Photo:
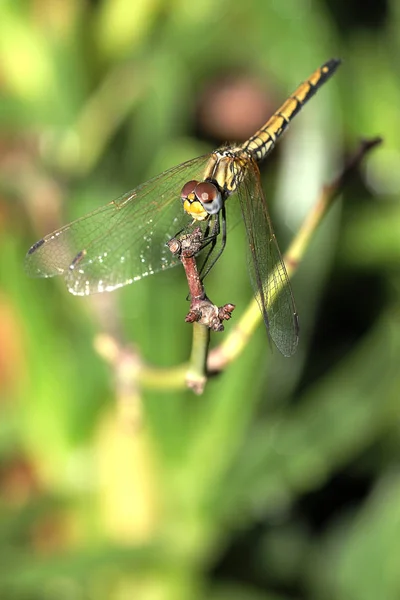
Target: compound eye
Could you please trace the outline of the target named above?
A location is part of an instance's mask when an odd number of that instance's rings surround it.
[[[182,200],[186,200],[190,194],[193,194],[195,189],[199,182],[195,180],[191,180],[184,185],[181,191],[181,198]]]
[[[217,196],[218,196],[219,192],[215,185],[209,182],[202,182],[197,185],[195,191],[196,196],[200,200],[202,204],[206,204],[214,201]]]
[[[213,183],[209,182],[201,182],[196,186],[195,191],[196,196],[200,202],[201,202],[208,214],[217,214],[222,207],[222,197],[220,192],[218,188]]]

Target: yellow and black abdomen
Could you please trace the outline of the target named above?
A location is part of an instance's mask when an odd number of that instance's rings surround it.
[[[248,140],[242,145],[242,149],[251,153],[257,161],[261,161],[273,148],[277,140],[283,133],[294,116],[300,111],[302,107],[334,73],[340,64],[340,60],[335,59],[331,59],[319,68],[305,81],[294,92],[274,114],[263,127],[259,130]]]

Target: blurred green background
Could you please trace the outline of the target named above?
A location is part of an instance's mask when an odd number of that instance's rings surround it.
[[[90,599],[187,600],[399,599],[400,590],[400,478],[399,474],[400,342],[400,71],[400,4],[395,0],[361,3],[354,0],[209,1],[123,0],[1,0],[0,7],[0,593],[1,599]],[[343,66],[303,111],[261,171],[280,247],[284,250],[315,202],[324,182],[332,180],[361,137],[383,135],[385,144],[367,157],[319,229],[292,283],[302,326],[300,345],[296,356],[288,360],[271,351],[262,325],[237,361],[209,382],[201,398],[190,392],[135,387],[130,376],[142,361],[156,367],[174,367],[189,359],[192,326],[185,324],[187,285],[179,267],[109,295],[83,299],[69,295],[62,280],[28,280],[23,270],[23,255],[34,241],[65,223],[109,201],[165,169],[230,141],[241,141],[258,128],[296,86],[333,55],[343,58]],[[207,279],[207,291],[216,303],[234,302],[238,307],[224,334],[212,335],[213,346],[225,337],[251,298],[241,231],[235,228],[222,259]],[[104,331],[126,344],[113,369],[95,350],[108,348]]]

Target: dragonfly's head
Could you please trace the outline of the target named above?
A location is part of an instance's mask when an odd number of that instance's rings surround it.
[[[200,182],[193,180],[186,183],[182,188],[181,195],[184,210],[194,219],[200,221],[207,220],[211,215],[216,214],[221,210],[223,204],[223,200],[221,192],[216,184],[210,181],[204,181]]]

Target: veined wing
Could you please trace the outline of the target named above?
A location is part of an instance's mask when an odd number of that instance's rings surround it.
[[[251,158],[244,180],[239,186],[237,191],[239,198],[248,241],[248,259],[251,282],[269,334],[276,345],[283,355],[290,356],[295,352],[298,342],[298,319],[291,287],[283,260],[273,230],[261,184],[258,167],[255,161]]]
[[[201,178],[209,157],[205,155],[181,164],[150,180],[106,205],[78,219],[47,236],[32,246],[26,255],[25,268],[30,276],[41,277],[64,276],[70,293],[81,295],[112,290],[138,280],[143,277],[179,264],[179,260],[166,246],[166,242],[190,222],[190,217],[184,212],[180,199],[180,190],[187,181]]]

